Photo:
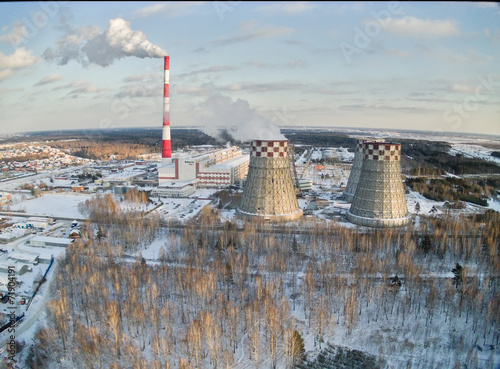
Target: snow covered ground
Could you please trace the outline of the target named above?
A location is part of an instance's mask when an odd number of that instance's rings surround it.
[[[62,193],[58,194],[54,193],[40,196],[40,197],[18,202],[18,203],[11,205],[10,209],[13,211],[24,211],[28,214],[35,214],[39,216],[74,218],[86,218],[78,210],[78,204],[92,198],[93,195],[73,193]]]
[[[443,206],[444,202],[439,202],[425,198],[424,196],[417,192],[410,190],[410,193],[406,195],[406,199],[409,213],[412,214],[428,215],[433,214],[437,215],[444,213],[439,209]],[[421,204],[420,205],[420,209],[418,212],[415,208],[417,203]]]
[[[347,148],[339,147],[341,148],[328,148],[324,150],[324,156],[327,157],[331,157],[335,158],[340,161],[345,162],[352,162],[354,158],[355,153],[353,152],[349,152]]]
[[[500,166],[500,158],[498,158],[491,156],[491,152],[500,150],[489,149],[479,145],[455,143],[452,145],[452,149],[449,150],[449,154],[455,156],[458,154],[462,154],[466,157],[473,158],[477,158],[495,163]]]
[[[500,196],[498,196],[494,199],[489,199],[488,202],[488,207],[493,210],[499,212],[500,212]]]

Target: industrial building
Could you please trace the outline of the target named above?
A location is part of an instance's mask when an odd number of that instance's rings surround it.
[[[36,246],[40,247],[49,246],[62,247],[66,247],[74,241],[73,239],[67,238],[50,237],[44,236],[37,236],[26,242],[31,246]]]
[[[52,218],[36,217],[29,217],[26,221],[26,228],[31,229],[40,230],[45,230],[48,226],[49,225],[54,224],[54,220]]]
[[[172,158],[172,162],[168,165],[163,166],[158,169],[159,177],[159,189],[152,192],[154,193],[172,193],[176,192],[183,193],[193,192],[199,187],[225,188],[235,184],[246,177],[248,171],[249,159],[247,156],[243,156],[242,150],[236,147],[231,147],[225,149],[215,150],[208,153],[194,156],[184,156]]]
[[[251,146],[250,161],[247,178],[245,182],[243,194],[239,205],[237,209],[237,213],[240,217],[251,219],[256,217],[271,221],[292,221],[300,218],[303,212],[299,207],[294,186],[291,170],[289,154],[288,150],[289,144],[289,140],[253,140]]]
[[[147,174],[147,171],[140,171],[128,170],[118,173],[110,173],[107,175],[95,180],[94,183],[97,185],[101,185],[104,187],[120,186],[123,187],[131,186],[134,180]]]
[[[362,146],[363,150],[363,159],[359,179],[350,208],[346,215],[348,220],[356,224],[373,227],[394,227],[406,225],[410,222],[401,175],[401,144],[388,142],[364,142]]]
[[[154,188],[150,193],[150,197],[169,197],[176,198],[187,197],[191,195],[196,192],[197,186],[196,188],[197,180],[193,180],[191,181],[179,181],[165,182],[162,186]]]
[[[12,252],[8,254],[8,259],[10,259],[16,262],[20,262],[26,264],[38,265],[39,261],[39,255],[30,254],[22,252]]]

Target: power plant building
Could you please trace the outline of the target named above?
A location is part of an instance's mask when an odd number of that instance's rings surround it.
[[[407,225],[411,219],[408,212],[401,175],[401,144],[386,142],[372,142],[363,142],[363,159],[359,179],[350,209],[346,215],[348,220],[356,224],[373,227],[394,227]]]
[[[237,212],[241,217],[250,219],[255,218],[260,218],[271,221],[292,221],[301,217],[303,212],[299,207],[294,186],[291,170],[289,152],[289,140],[254,140],[251,145],[250,161],[247,178],[245,182],[243,194]]]
[[[183,156],[172,159],[172,163],[159,168],[159,187],[171,186],[172,182],[177,183],[184,182],[186,183],[194,181],[197,187],[212,187],[221,188],[228,187],[235,184],[246,177],[248,171],[249,159],[238,147],[233,146],[229,148],[214,151],[204,154],[193,156]]]

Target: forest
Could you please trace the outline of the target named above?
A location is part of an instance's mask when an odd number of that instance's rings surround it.
[[[493,178],[488,179],[460,178],[449,177],[428,179],[424,177],[417,177],[415,178],[406,178],[405,184],[429,199],[442,202],[442,201],[455,202],[460,200],[470,202],[482,206],[488,206],[487,199],[497,194],[500,190],[500,181]]]
[[[108,195],[85,203],[89,216],[82,239],[68,247],[65,256],[58,260],[47,309],[47,322],[37,330],[34,346],[28,347],[26,367],[31,368],[312,368],[327,357],[360,361],[360,352],[377,368],[493,368],[499,359],[500,327],[499,258],[500,213],[490,211],[479,217],[421,217],[420,228],[372,230],[362,231],[332,222],[304,220],[295,227],[258,222],[245,222],[242,228],[233,222],[221,220],[217,209],[206,206],[197,219],[183,226],[176,223],[166,224],[127,214],[123,205]],[[145,260],[141,254],[151,240],[161,240],[158,258]],[[126,201],[142,201],[139,195]],[[141,232],[137,240],[130,234]]]

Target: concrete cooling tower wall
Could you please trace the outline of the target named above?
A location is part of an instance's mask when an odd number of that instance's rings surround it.
[[[289,150],[289,140],[253,140],[251,146],[251,152],[248,173],[241,201],[237,211],[240,216],[248,218],[257,217],[272,221],[290,221],[298,219],[302,216],[302,210],[299,208],[296,196],[290,167]]]
[[[347,218],[351,222],[361,225],[375,227],[393,227],[406,225],[410,222],[401,175],[400,161],[401,157],[401,144],[393,143],[364,142],[363,147],[363,160],[358,183]]]

